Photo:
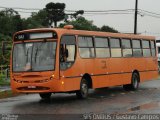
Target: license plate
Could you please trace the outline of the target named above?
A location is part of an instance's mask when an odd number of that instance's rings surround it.
[[[36,88],[36,86],[28,86],[28,88]]]

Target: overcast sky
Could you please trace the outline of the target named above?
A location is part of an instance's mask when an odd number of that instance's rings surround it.
[[[115,10],[130,9],[134,9],[135,7],[135,0],[0,0],[0,6],[7,7],[13,7],[32,8],[44,8],[47,3],[52,2],[58,2],[65,3],[66,5],[66,10]],[[94,24],[100,27],[103,25],[107,25],[116,29],[121,32],[133,32],[134,20],[134,14],[120,14],[122,15],[114,14],[108,14],[106,15],[84,15],[87,19],[92,20],[93,20]],[[159,16],[159,18],[151,17],[144,14],[140,14],[142,15],[138,15],[138,32],[149,35],[148,34],[160,37],[160,15]],[[160,0],[138,0],[139,2],[138,8],[144,10],[160,14],[160,5]],[[20,13],[23,17],[27,17],[31,14],[25,13]]]

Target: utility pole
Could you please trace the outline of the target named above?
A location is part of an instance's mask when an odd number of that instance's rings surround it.
[[[135,7],[135,13],[134,26],[134,34],[137,34],[137,20],[138,8],[138,0],[136,0]]]

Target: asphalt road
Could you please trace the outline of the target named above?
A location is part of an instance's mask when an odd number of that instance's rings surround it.
[[[53,94],[50,100],[43,100],[36,94],[20,95],[20,96],[3,99],[0,99],[0,113],[1,119],[9,117],[10,118],[15,118],[19,120],[19,119],[26,120],[33,118],[35,118],[35,120],[46,119],[56,118],[57,119],[68,119],[76,117],[74,118],[84,119],[85,116],[91,114],[103,114],[101,113],[110,114],[159,114],[160,112],[160,80],[154,80],[146,82],[140,84],[140,86],[139,90],[135,91],[125,91],[121,86],[109,88],[106,88],[91,90],[88,98],[84,100],[78,100],[75,94]]]

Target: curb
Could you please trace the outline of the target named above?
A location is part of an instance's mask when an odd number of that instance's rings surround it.
[[[12,97],[19,95],[20,94],[12,93],[12,91],[10,90],[6,91],[0,91],[0,99]]]
[[[0,100],[2,98],[6,98],[12,96],[12,94],[11,90],[1,90],[0,93]]]
[[[4,98],[13,97],[18,95],[18,93],[14,93],[10,90],[12,89],[3,89],[5,90],[0,90],[0,99]]]

